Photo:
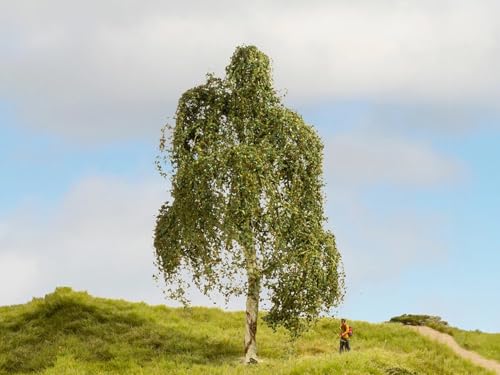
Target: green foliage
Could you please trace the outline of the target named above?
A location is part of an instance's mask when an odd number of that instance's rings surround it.
[[[275,332],[263,325],[260,334],[260,350],[262,361],[258,366],[247,367],[240,361],[243,312],[224,312],[218,309],[198,308],[172,308],[90,297],[87,293],[74,292],[67,288],[59,288],[53,293],[24,305],[0,308],[0,374],[80,375],[111,374],[195,374],[270,374],[274,375],[297,374],[368,374],[385,375],[404,374],[483,375],[487,372],[459,358],[447,348],[424,338],[406,327],[395,324],[370,324],[363,322],[353,322],[356,328],[356,337],[351,340],[352,352],[342,355],[338,355],[338,338],[339,320],[322,318],[307,332],[294,342],[290,342],[285,330],[279,329]]]
[[[434,329],[440,332],[448,334],[453,336],[454,332],[447,322],[442,320],[439,316],[420,315],[412,314],[403,314],[403,315],[396,317],[391,318],[390,321],[392,323],[401,323],[406,325],[421,326],[426,326]]]
[[[324,229],[322,162],[323,145],[316,131],[304,122],[300,115],[286,108],[273,87],[269,58],[254,46],[236,48],[223,80],[208,74],[206,83],[185,92],[179,100],[174,128],[168,126],[160,142],[161,160],[158,164],[161,173],[166,175],[164,163],[172,167],[172,202],[165,202],[158,214],[154,241],[159,269],[167,284],[166,296],[186,302],[186,273],[205,295],[217,291],[228,297],[246,293],[259,295],[259,290],[265,290],[270,299],[270,309],[265,320],[273,327],[283,326],[296,334],[321,313],[339,304],[343,296],[343,276],[333,234]],[[171,141],[166,138],[165,133],[171,134]]]

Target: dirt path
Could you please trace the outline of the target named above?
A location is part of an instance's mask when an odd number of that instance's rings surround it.
[[[466,350],[458,345],[455,340],[451,336],[437,331],[428,327],[422,326],[412,326],[411,328],[418,332],[424,336],[432,339],[446,345],[451,348],[454,352],[463,358],[468,360],[475,364],[480,366],[484,368],[495,372],[500,375],[500,363],[494,360],[487,359],[475,352]]]

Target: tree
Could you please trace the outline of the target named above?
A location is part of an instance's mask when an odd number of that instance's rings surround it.
[[[244,342],[246,364],[257,361],[256,333],[259,304],[265,294],[270,307],[264,319],[274,329],[281,324],[296,336],[321,313],[339,304],[343,296],[343,274],[340,268],[340,255],[336,248],[334,235],[324,229],[322,162],[323,146],[319,136],[298,114],[284,107],[272,84],[270,60],[253,45],[236,48],[223,80],[209,74],[206,83],[186,91],[178,102],[174,127],[166,125],[160,142],[161,158],[157,166],[163,175],[170,161],[172,181],[171,194],[172,200],[161,207],[157,218],[154,242],[158,267],[167,284],[165,292],[168,297],[188,303],[185,293],[189,279],[208,296],[216,290],[227,298],[246,293],[246,332]],[[171,142],[165,136],[170,130]]]

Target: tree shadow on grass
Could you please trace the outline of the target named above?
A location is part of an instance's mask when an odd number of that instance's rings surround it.
[[[232,361],[239,356],[242,349],[232,341],[224,340],[193,330],[188,330],[177,324],[164,325],[150,318],[142,316],[129,307],[121,308],[110,303],[96,303],[73,294],[67,293],[56,297],[49,295],[28,312],[0,319],[0,372],[15,373],[40,371],[53,366],[58,356],[68,354],[80,361],[90,363],[108,368],[125,369],[131,362],[142,366],[162,358],[186,364],[217,364]]]

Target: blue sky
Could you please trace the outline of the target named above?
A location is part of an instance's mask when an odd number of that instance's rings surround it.
[[[0,305],[24,302],[66,284],[98,295],[164,303],[160,287],[153,282],[152,230],[157,209],[168,196],[168,184],[155,172],[154,163],[161,126],[173,116],[176,100],[183,91],[203,81],[206,71],[221,74],[235,46],[246,43],[255,44],[272,57],[277,89],[287,89],[286,102],[319,131],[325,143],[326,212],[344,258],[349,294],[336,314],[369,321],[384,321],[395,315],[409,312],[438,314],[455,326],[500,332],[500,281],[497,270],[500,259],[499,221],[500,203],[500,120],[499,96],[500,32],[493,16],[500,6],[493,1],[462,2],[432,1],[398,2],[379,0],[370,2],[314,1],[306,7],[298,3],[272,3],[240,4],[248,14],[242,22],[234,4],[212,10],[197,2],[169,3],[128,1],[118,9],[95,1],[77,3],[76,10],[59,1],[1,4],[0,14],[0,254]],[[243,309],[242,300],[233,300],[226,308]],[[194,304],[211,303],[193,291]]]

